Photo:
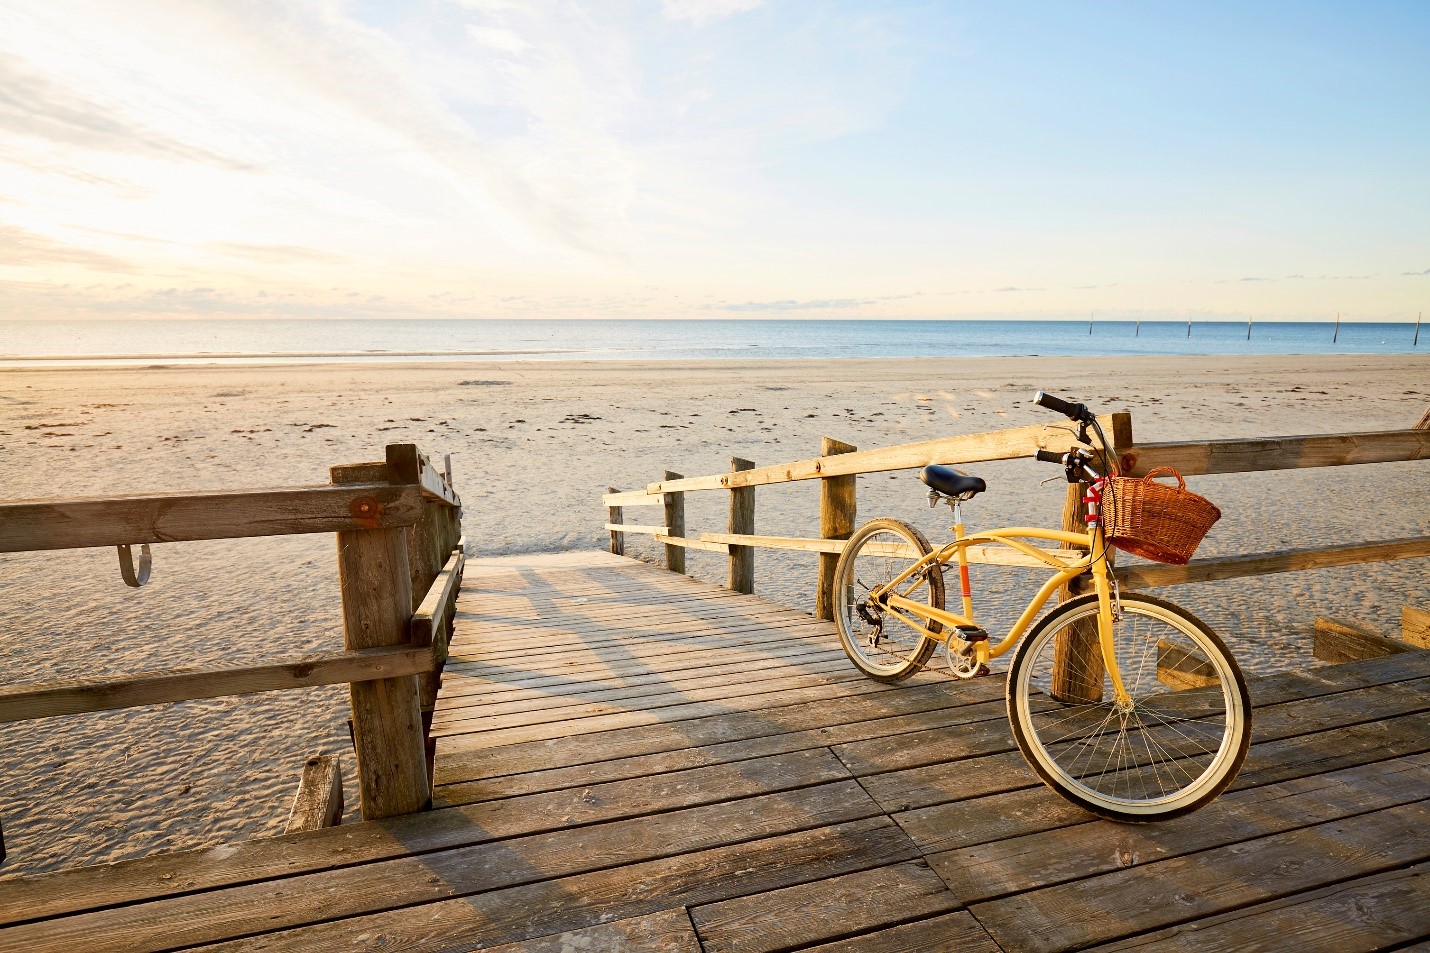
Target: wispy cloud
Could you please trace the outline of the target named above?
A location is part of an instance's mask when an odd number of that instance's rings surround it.
[[[0,224],[0,267],[19,267],[52,265],[75,266],[102,271],[123,271],[133,267],[129,263],[108,255],[56,240],[19,227]]]
[[[762,0],[661,0],[662,11],[668,19],[686,21],[700,25],[738,13],[747,12],[760,6]]]

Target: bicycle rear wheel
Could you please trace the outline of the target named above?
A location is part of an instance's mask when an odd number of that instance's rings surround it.
[[[1217,797],[1236,777],[1249,746],[1251,709],[1244,678],[1233,657],[1213,631],[1185,610],[1155,597],[1132,593],[1120,599],[1120,616],[1114,623],[1117,662],[1130,705],[1117,705],[1110,678],[1103,670],[1100,646],[1093,644],[1087,658],[1059,658],[1059,643],[1086,649],[1086,642],[1072,637],[1074,626],[1096,627],[1098,597],[1088,595],[1069,601],[1040,621],[1019,647],[1009,671],[1008,709],[1018,747],[1042,780],[1067,799],[1098,815],[1122,821],[1142,822],[1168,819],[1194,811]],[[1055,669],[1068,664],[1082,672],[1093,671],[1084,698],[1066,698],[1054,691]]]
[[[933,550],[927,540],[916,528],[895,519],[875,519],[854,532],[836,564],[833,603],[835,621],[844,650],[857,667],[871,678],[888,682],[903,680],[921,669],[939,642],[868,601],[871,590],[891,582]],[[941,567],[934,565],[896,587],[901,597],[942,609],[944,604],[944,588]],[[927,622],[928,629],[936,634],[942,630],[938,622]]]

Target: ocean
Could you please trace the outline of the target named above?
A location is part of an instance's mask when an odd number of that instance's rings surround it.
[[[1088,323],[1079,321],[956,320],[411,320],[208,320],[0,321],[0,367],[100,365],[480,360],[620,360],[817,359],[864,357],[1079,355],[1388,354],[1430,350],[1430,327],[1423,330],[1417,347],[1414,323],[1342,323],[1337,334],[1331,322],[1268,322],[1252,325],[1249,340],[1245,322],[1192,322],[1147,322],[1112,321]]]

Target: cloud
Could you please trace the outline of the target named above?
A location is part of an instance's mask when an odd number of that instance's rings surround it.
[[[876,304],[879,299],[864,299],[845,298],[841,299],[831,299],[797,300],[789,299],[766,301],[750,301],[734,304],[707,306],[708,309],[738,312],[825,310],[835,310],[867,307]]]
[[[1430,275],[1430,268],[1427,268],[1420,271],[1408,271],[1402,272],[1402,275],[1409,276],[1419,276]]]
[[[247,163],[183,143],[125,118],[121,109],[89,98],[72,88],[49,78],[18,56],[0,52],[0,131],[12,135],[30,136],[66,146],[109,152],[134,154],[171,160],[204,162],[239,171],[251,171],[253,167]]]
[[[203,247],[225,255],[261,263],[284,264],[305,262],[319,264],[339,264],[350,260],[347,256],[316,249],[290,245],[235,242],[210,242]]]
[[[122,271],[130,268],[129,263],[114,257],[58,241],[48,237],[19,227],[0,224],[0,266],[23,266],[74,265],[99,271]]]
[[[761,4],[761,0],[661,0],[662,13],[669,19],[689,22],[701,27],[711,21],[755,9]]]

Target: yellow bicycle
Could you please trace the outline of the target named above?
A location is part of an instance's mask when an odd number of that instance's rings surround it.
[[[1085,406],[1039,392],[1034,402],[1067,416],[1077,424],[1078,445],[1065,455],[1039,450],[1038,460],[1061,463],[1068,483],[1087,483],[1088,532],[1080,534],[1026,526],[966,534],[960,505],[986,489],[984,480],[939,465],[924,468],[921,478],[930,488],[930,505],[947,502],[953,510],[955,539],[936,551],[916,528],[895,519],[875,519],[852,534],[835,572],[835,620],[843,647],[855,665],[870,677],[893,683],[921,670],[941,644],[950,673],[965,679],[989,674],[989,662],[1017,647],[1007,674],[1007,705],[1015,742],[1039,777],[1062,796],[1096,814],[1121,821],[1154,821],[1180,816],[1211,802],[1233,781],[1247,754],[1252,712],[1245,680],[1234,658],[1213,630],[1185,609],[1144,593],[1120,593],[1108,562],[1108,544],[1098,514],[1115,466],[1096,418]],[[995,644],[975,620],[969,573],[968,546],[1001,545],[1044,562],[1052,572],[1004,639]],[[1064,602],[1033,623],[1055,590],[1090,572],[1093,591]],[[962,613],[945,609],[944,568],[952,561],[958,566]],[[1024,540],[1048,541],[1077,548],[1049,552]]]

